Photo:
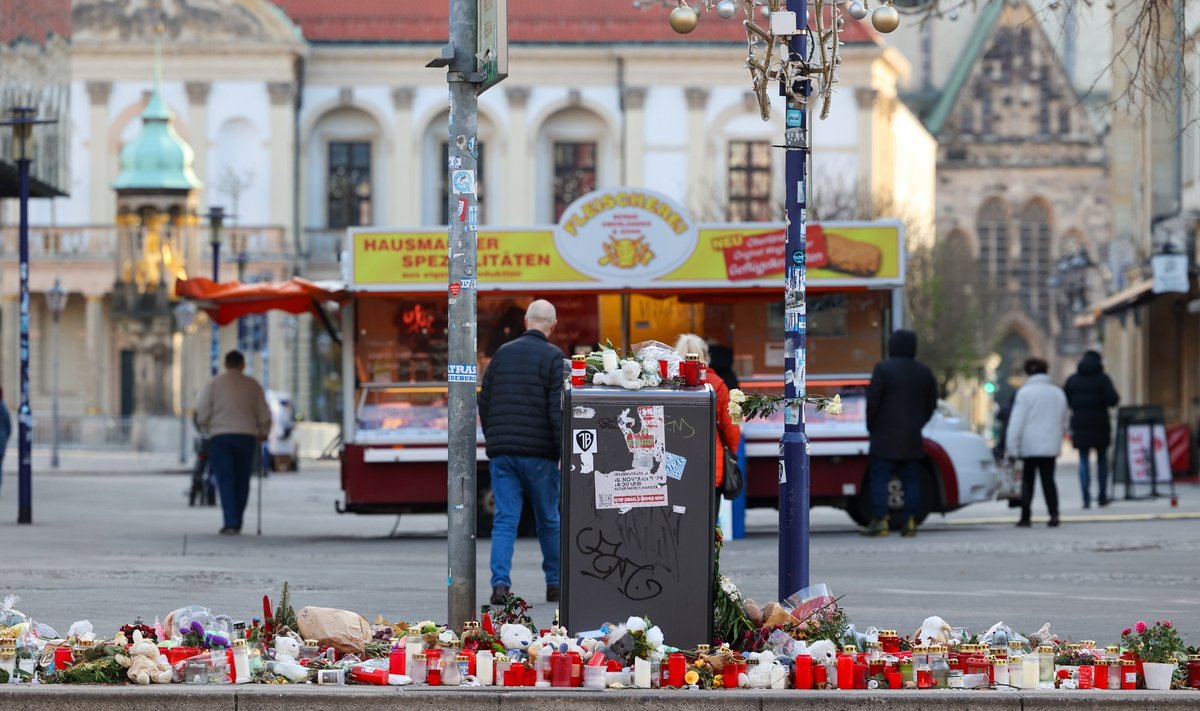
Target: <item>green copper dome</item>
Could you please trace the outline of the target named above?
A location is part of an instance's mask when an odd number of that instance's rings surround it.
[[[177,133],[169,122],[171,114],[160,94],[161,66],[156,42],[156,50],[153,91],[142,114],[143,125],[137,136],[122,149],[120,156],[121,170],[112,187],[118,190],[188,190],[203,187],[193,169],[194,151]]]

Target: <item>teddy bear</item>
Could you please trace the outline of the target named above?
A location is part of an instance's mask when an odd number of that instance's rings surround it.
[[[610,372],[602,373],[598,372],[593,377],[593,383],[599,385],[615,385],[631,390],[639,390],[648,384],[642,376],[643,366],[633,359],[621,361],[616,369]]]
[[[532,633],[529,628],[522,625],[508,623],[510,624],[503,624],[500,629],[500,639],[505,648],[511,653],[515,651],[527,651],[533,640]]]
[[[160,659],[159,649],[155,643],[144,639],[140,631],[133,631],[133,642],[127,654],[119,654],[115,656],[116,661],[128,670],[127,675],[129,679],[139,684],[146,685],[152,682],[163,684],[172,682],[173,672],[170,666],[164,661]]]
[[[297,659],[301,650],[301,642],[293,637],[285,635],[277,635],[274,640],[274,649],[275,653],[274,660],[268,665],[268,669],[277,675],[282,676],[293,682],[300,682],[308,679],[308,669],[298,663]]]

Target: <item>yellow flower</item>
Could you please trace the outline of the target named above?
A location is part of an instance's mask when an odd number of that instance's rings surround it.
[[[746,400],[746,396],[744,392],[740,389],[734,388],[729,391],[729,394],[731,402],[740,403],[744,402]]]

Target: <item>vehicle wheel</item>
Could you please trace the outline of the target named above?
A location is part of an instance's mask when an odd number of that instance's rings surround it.
[[[905,492],[899,476],[892,476],[888,483],[888,512],[890,528],[898,531],[904,526],[903,512],[905,505]],[[920,477],[920,491],[921,501],[917,508],[916,522],[919,526],[934,508],[936,500],[936,478],[927,465],[923,465]],[[868,525],[872,517],[869,488],[869,475],[864,475],[861,493],[849,501],[847,512],[855,523],[864,527]]]

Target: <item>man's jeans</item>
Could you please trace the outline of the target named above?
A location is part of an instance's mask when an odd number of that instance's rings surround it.
[[[523,492],[528,493],[534,509],[538,535],[543,557],[543,569],[547,585],[560,585],[560,520],[559,516],[560,494],[560,472],[556,461],[537,457],[500,456],[490,459],[489,468],[496,509],[492,530],[490,567],[492,586],[511,586],[511,564],[514,544],[523,506]]]
[[[1089,455],[1092,450],[1096,451],[1097,467],[1097,478],[1099,485],[1099,500],[1103,502],[1107,501],[1107,453],[1106,448],[1078,448],[1079,460],[1079,475],[1084,505],[1090,506],[1090,484]]]
[[[256,445],[256,439],[253,435],[237,434],[221,434],[213,437],[210,443],[210,468],[216,479],[224,516],[224,528],[241,529],[243,516],[249,497],[250,483]]]
[[[920,471],[919,460],[889,460],[876,457],[870,457],[870,493],[873,518],[882,520],[888,518],[888,484],[893,474],[898,475],[903,485],[904,495],[903,521],[916,517],[920,500],[919,477]]]

